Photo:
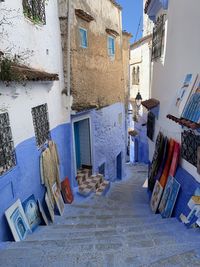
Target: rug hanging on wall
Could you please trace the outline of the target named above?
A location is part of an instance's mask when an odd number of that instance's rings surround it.
[[[147,124],[147,135],[149,139],[153,141],[155,126],[155,115],[151,112],[148,113]]]

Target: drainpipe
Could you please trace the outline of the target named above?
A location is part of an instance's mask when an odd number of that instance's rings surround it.
[[[68,78],[67,83],[67,95],[70,96],[71,92],[71,63],[70,65],[71,58],[71,54],[70,56],[71,52],[71,0],[68,0],[68,30],[67,48],[67,80]]]

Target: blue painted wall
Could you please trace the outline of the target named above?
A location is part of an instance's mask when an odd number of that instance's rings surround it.
[[[33,137],[17,145],[16,150],[17,163],[16,167],[11,170],[2,176],[0,176],[0,194],[1,198],[0,205],[0,241],[12,240],[12,236],[5,217],[4,214],[5,210],[14,203],[16,199],[20,198],[22,202],[33,193],[37,199],[43,201],[44,191],[45,193],[44,186],[41,185],[40,180],[39,159],[41,151],[37,149],[35,138]],[[51,136],[57,145],[60,159],[60,177],[62,181],[67,175],[72,181],[71,168],[71,124],[64,124],[54,128],[51,132]]]

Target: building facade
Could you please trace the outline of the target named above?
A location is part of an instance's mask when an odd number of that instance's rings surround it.
[[[175,176],[181,186],[181,190],[175,208],[175,215],[178,216],[184,211],[191,196],[199,186],[200,176],[197,167],[195,163],[190,163],[193,156],[197,159],[197,151],[198,143],[195,147],[191,144],[186,144],[193,136],[196,143],[199,137],[198,125],[192,118],[183,122],[182,120],[185,116],[182,110],[177,108],[178,93],[181,88],[188,87],[187,82],[191,80],[191,85],[194,84],[194,80],[199,71],[199,56],[198,49],[200,40],[198,35],[192,29],[196,28],[200,25],[198,11],[200,4],[197,0],[192,2],[192,4],[185,0],[163,0],[148,0],[146,3],[145,12],[154,23],[154,34],[152,48],[152,58],[154,66],[153,70],[152,91],[152,97],[160,101],[159,117],[155,121],[155,132],[153,141],[149,140],[150,156],[150,161],[152,159],[155,147],[155,139],[160,130],[166,137],[175,139],[181,146],[181,155],[178,167]],[[191,151],[190,157],[184,154],[185,144],[186,146],[186,153]],[[198,115],[198,109],[194,112]],[[195,124],[191,128],[191,122]],[[184,14],[188,14],[186,19]],[[173,120],[168,119],[172,116]]]
[[[96,173],[101,172],[105,177],[111,181],[122,178],[125,158],[125,143],[126,139],[125,130],[125,102],[127,90],[128,76],[128,71],[125,77],[124,66],[126,64],[128,69],[129,47],[128,43],[130,35],[122,31],[121,7],[114,1],[107,0],[101,1],[96,1],[88,0],[83,2],[78,0],[71,2],[69,16],[67,12],[69,2],[65,0],[60,0],[60,17],[64,65],[64,72],[66,91],[70,89],[73,98],[72,113],[72,124],[74,168],[74,176],[76,176],[77,170],[84,166],[89,166]],[[71,66],[69,70],[68,61],[69,57]],[[71,37],[69,42],[69,32]],[[68,54],[70,49],[70,58]]]
[[[37,199],[43,201],[44,189],[40,181],[40,175],[39,160],[45,141],[50,138],[57,144],[58,151],[60,158],[60,178],[63,179],[67,176],[71,177],[71,157],[69,156],[71,152],[70,145],[71,139],[70,116],[70,103],[66,102],[65,108],[62,102],[62,91],[64,87],[60,26],[59,22],[57,1],[48,1],[45,6],[43,1],[37,1],[41,4],[33,11],[30,1],[25,1],[17,0],[13,2],[7,1],[0,3],[0,30],[1,40],[0,49],[1,53],[0,94],[0,125],[1,129],[0,160],[0,193],[1,197],[0,210],[0,240],[4,241],[12,238],[4,214],[5,210],[15,202],[19,198],[22,202],[33,193]]]

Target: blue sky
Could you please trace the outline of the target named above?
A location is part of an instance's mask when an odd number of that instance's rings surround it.
[[[142,20],[141,15],[142,17],[143,0],[116,0],[116,2],[120,4],[123,8],[122,14],[123,22],[123,30],[127,30],[127,31],[132,33],[133,37],[131,40],[131,44],[132,43],[142,37]],[[138,26],[140,19],[141,17],[141,23],[139,32],[137,37],[136,37]]]

